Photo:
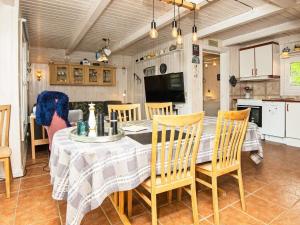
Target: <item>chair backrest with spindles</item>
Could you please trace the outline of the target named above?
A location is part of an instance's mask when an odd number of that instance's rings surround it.
[[[0,105],[0,146],[9,146],[9,136],[10,120],[11,106],[9,105]]]
[[[132,121],[137,120],[141,120],[141,113],[140,104],[124,104],[122,105],[108,105],[108,108],[109,118],[111,118],[111,112],[116,112],[118,117],[118,121],[121,122]]]
[[[173,113],[172,102],[165,102],[163,103],[145,103],[145,108],[147,120],[152,120],[154,115],[173,115]]]
[[[157,172],[156,169],[157,165],[160,165],[161,185],[168,185],[175,181],[179,181],[188,177],[195,177],[195,168],[196,158],[198,151],[203,128],[204,111],[200,113],[198,113],[187,115],[174,115],[166,116],[156,115],[153,117],[152,138],[151,180],[152,186],[155,185]]]
[[[214,149],[212,161],[212,166],[213,170],[216,169],[221,170],[236,165],[240,163],[241,155],[241,150],[244,142],[245,136],[247,129],[250,111],[250,108],[245,110],[237,111],[231,111],[225,112],[219,111],[218,116],[216,128],[216,133],[214,145]]]

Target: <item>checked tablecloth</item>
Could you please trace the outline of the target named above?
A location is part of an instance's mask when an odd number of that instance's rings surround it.
[[[79,225],[85,214],[101,205],[104,199],[114,192],[130,190],[135,188],[150,176],[151,150],[151,144],[143,145],[136,141],[126,136],[119,141],[106,143],[86,143],[76,142],[69,139],[69,133],[72,128],[68,128],[59,131],[54,135],[51,152],[50,167],[51,181],[53,185],[53,190],[52,197],[56,200],[66,200],[67,204],[66,225]],[[211,160],[216,122],[216,118],[212,117],[206,117],[204,121],[204,127],[203,134],[197,158],[197,163],[205,162]],[[256,157],[262,159],[263,155],[260,136],[258,132],[258,128],[254,123],[249,123],[245,141],[242,151],[253,151]],[[141,124],[149,128],[141,132],[151,132],[151,121],[139,121]]]

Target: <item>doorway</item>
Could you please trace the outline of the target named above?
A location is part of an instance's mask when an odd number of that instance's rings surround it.
[[[203,52],[203,108],[207,116],[217,116],[218,112],[220,108],[220,55],[215,53]]]

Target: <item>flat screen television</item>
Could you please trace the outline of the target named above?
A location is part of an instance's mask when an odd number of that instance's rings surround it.
[[[181,103],[185,103],[184,84],[184,79],[183,74],[184,73],[181,72],[177,73],[173,73],[161,75],[148,76],[144,77],[145,85],[146,98],[146,102],[166,102]]]

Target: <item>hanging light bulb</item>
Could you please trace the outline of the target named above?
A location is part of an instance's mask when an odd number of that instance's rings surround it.
[[[216,66],[217,65],[216,61],[213,61],[213,66]]]
[[[196,12],[194,8],[194,24],[192,28],[192,39],[193,43],[196,43],[198,39],[197,34],[197,28],[195,24],[195,16]]]
[[[177,22],[175,18],[175,0],[174,1],[173,3],[174,7],[174,18],[172,22],[172,37],[176,38],[178,34],[177,31]]]
[[[153,39],[157,38],[158,37],[158,33],[156,29],[156,22],[153,20],[151,23],[151,29],[149,33],[150,37]]]
[[[182,45],[183,43],[182,32],[180,28],[179,27],[177,33],[178,33],[177,37],[176,42],[178,45]]]
[[[177,30],[177,37],[176,41],[177,45],[182,45],[183,43],[182,32],[180,26],[180,10],[178,6],[178,17],[179,21],[178,19],[179,25],[179,26]]]
[[[153,1],[153,19],[151,23],[151,29],[149,33],[150,37],[153,39],[157,38],[158,37],[158,33],[156,29],[156,23],[154,19],[154,0]]]

